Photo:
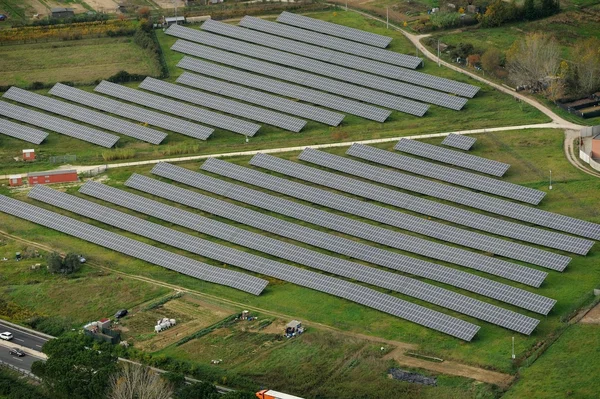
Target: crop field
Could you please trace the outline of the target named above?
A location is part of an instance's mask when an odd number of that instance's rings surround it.
[[[350,141],[490,127],[550,122],[548,118],[536,109],[526,104],[514,102],[514,98],[483,86],[477,96],[469,101],[463,110],[455,111],[432,105],[426,115],[421,118],[394,111],[385,123],[375,122],[347,114],[340,127],[330,127],[310,120],[300,133],[293,133],[264,124],[258,134],[247,143],[241,135],[219,129],[205,142],[171,132],[166,140],[160,145],[153,145],[123,136],[117,145],[119,149],[129,149],[133,153],[129,160],[142,160],[181,155],[210,154],[258,149],[299,146],[313,144]],[[50,156],[77,154],[77,164],[103,164],[109,162],[102,157],[112,152],[97,146],[51,132],[46,141],[36,148],[39,161],[35,166],[37,170],[57,167],[47,162]],[[329,12],[310,15],[363,29],[367,29],[394,37],[390,49],[401,52],[413,53],[410,44],[401,34],[382,28],[380,23],[373,22],[355,13],[335,13]],[[0,149],[0,169],[9,173],[23,173],[33,166],[15,162],[13,158],[19,155],[23,142],[3,136],[4,145]],[[170,71],[169,81],[173,81],[184,71],[175,66],[184,56],[169,49],[176,39],[157,30],[157,35]],[[426,61],[424,72],[482,86],[469,78]],[[80,87],[90,92],[94,89],[90,87]],[[137,87],[137,83],[130,83],[129,87]],[[141,68],[147,62],[142,59]],[[128,62],[127,71],[132,72]],[[96,70],[90,65],[90,71]]]
[[[411,298],[406,299],[475,323],[482,326],[476,338],[469,344],[347,301],[291,284],[269,279],[271,283],[262,295],[256,297],[228,288],[193,279],[111,252],[90,244],[9,216],[3,216],[0,220],[0,229],[22,237],[67,251],[74,250],[86,254],[89,258],[122,272],[156,279],[250,306],[290,315],[306,322],[323,323],[349,332],[369,335],[409,343],[417,346],[417,352],[511,374],[527,362],[533,348],[567,326],[566,319],[574,310],[591,300],[591,291],[599,285],[597,277],[600,270],[597,252],[593,250],[586,257],[576,256],[564,273],[550,272],[546,281],[536,292],[559,301],[547,318],[543,318],[535,333],[528,337],[516,334],[515,338],[516,362],[510,360],[510,340],[515,333]],[[597,211],[595,193],[600,187],[600,181],[571,167],[562,154],[562,132],[549,129],[480,134],[473,150],[475,154],[511,164],[506,180],[548,192],[539,208],[600,223],[600,215]],[[122,183],[134,172],[148,174],[150,167],[109,169],[108,184],[123,189]],[[16,198],[113,230],[112,228],[25,198],[24,192],[14,192]],[[215,265],[219,263],[153,242],[143,238],[136,239]],[[547,191],[549,169],[553,170],[553,191]],[[234,245],[197,233],[191,234],[226,245]],[[198,171],[199,163],[191,162],[180,165]],[[247,165],[248,158],[230,159],[236,163]],[[278,155],[295,161],[298,153]],[[391,151],[394,142],[377,146]],[[164,353],[172,356],[178,350],[165,348]],[[341,155],[346,149],[337,148],[330,151]],[[532,313],[512,308],[522,313],[537,317]],[[438,144],[442,139],[430,139],[431,143]],[[189,350],[187,357],[191,359],[195,353]],[[67,191],[78,196],[74,187]],[[123,235],[133,237],[133,235],[119,231]],[[510,306],[486,300],[504,307]],[[196,345],[195,340],[185,345]],[[178,226],[174,229],[186,231]],[[153,222],[164,223],[150,218]]]

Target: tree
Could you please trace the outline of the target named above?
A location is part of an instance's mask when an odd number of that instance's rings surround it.
[[[139,19],[150,19],[150,8],[148,7],[142,7],[137,11]]]
[[[53,252],[48,256],[47,263],[48,270],[52,273],[60,273],[63,265],[61,256],[56,252]]]
[[[190,385],[188,385],[179,390],[175,396],[176,399],[218,399],[220,396],[215,386],[207,382],[200,382]]]
[[[157,373],[149,368],[141,365],[130,363],[123,363],[119,372],[112,375],[110,379],[110,390],[109,399],[136,399],[140,398],[149,399],[170,399],[173,394],[173,387]]]
[[[73,253],[68,253],[65,257],[63,261],[63,273],[68,274],[74,273],[78,271],[81,267],[81,264],[79,256]]]
[[[525,19],[529,20],[533,20],[537,18],[537,13],[534,0],[525,0],[523,6],[524,15]]]
[[[97,342],[90,337],[78,334],[69,334],[47,341],[41,350],[48,356],[47,362],[35,361],[32,366],[32,372],[41,379],[50,397],[57,399],[88,399],[92,397],[105,397],[108,391],[110,377],[117,371],[117,357],[112,354],[113,347],[109,344]]]
[[[575,81],[580,92],[588,95],[600,88],[600,39],[591,37],[577,42],[573,50],[574,67]]]
[[[547,79],[556,77],[559,67],[560,48],[554,39],[548,35],[541,33],[530,33],[523,39],[518,39],[512,46],[507,53],[507,68],[509,72],[509,78],[516,86],[527,86],[537,90],[544,89]]]
[[[472,44],[468,43],[464,43],[460,42],[456,48],[452,49],[450,53],[451,57],[455,59],[458,58],[466,59],[474,50],[474,48]]]
[[[481,58],[481,62],[482,68],[486,71],[490,73],[495,73],[496,69],[500,67],[501,63],[501,52],[495,47],[491,47],[483,54]]]
[[[254,393],[239,391],[233,391],[227,393],[223,395],[220,395],[218,399],[253,399],[257,397]]]
[[[479,64],[480,62],[480,55],[478,54],[472,54],[467,57],[467,65],[473,68]]]

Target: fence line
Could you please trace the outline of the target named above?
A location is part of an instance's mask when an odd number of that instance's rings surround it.
[[[8,363],[1,360],[0,361],[0,367],[5,367],[9,369],[13,370],[30,378],[36,379],[36,380],[40,381],[42,380],[31,372],[27,370],[20,368]]]

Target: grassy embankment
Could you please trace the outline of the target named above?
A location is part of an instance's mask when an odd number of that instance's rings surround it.
[[[303,131],[297,134],[266,125],[247,144],[239,134],[217,129],[209,141],[203,142],[175,133],[169,133],[169,137],[161,145],[156,146],[123,136],[118,144],[119,148],[135,150],[134,160],[139,160],[173,156],[180,154],[206,154],[265,148],[287,147],[341,141],[349,141],[479,128],[549,122],[548,118],[531,106],[516,102],[509,96],[483,86],[477,96],[469,101],[465,108],[458,112],[432,105],[425,117],[420,118],[394,111],[390,118],[383,124],[348,115],[340,127],[328,127],[320,123],[309,121]],[[49,156],[71,154],[78,155],[78,164],[96,164],[105,162],[101,154],[107,150],[97,146],[51,132],[46,142],[36,148],[41,160],[34,165],[14,162],[12,158],[19,155],[23,142],[8,138],[3,138],[4,144],[0,150],[0,170],[6,173],[22,173],[34,168],[38,170],[57,166],[46,162]],[[393,36],[391,50],[413,54],[413,48],[400,33],[385,29],[381,23],[369,20],[355,13],[329,12],[312,14],[313,16],[364,29]],[[184,56],[169,49],[176,39],[158,31],[158,37],[171,73],[169,81],[174,81],[182,72],[175,64]],[[425,72],[477,85],[474,80],[426,61]],[[83,87],[91,91],[93,87]],[[138,86],[132,82],[131,87]]]

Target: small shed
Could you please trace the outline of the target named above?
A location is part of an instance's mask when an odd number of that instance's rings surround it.
[[[74,16],[74,9],[72,8],[57,7],[51,9],[51,14],[52,18],[69,18]]]
[[[29,173],[27,175],[29,185],[42,184],[62,183],[67,182],[78,182],[78,176],[76,170],[56,170],[54,171],[48,171]]]
[[[35,150],[33,149],[26,149],[22,150],[22,157],[23,161],[34,161],[36,158]]]
[[[23,184],[21,175],[10,175],[9,178],[9,186],[14,187],[20,186]]]
[[[179,16],[177,17],[164,17],[164,23],[166,26],[170,26],[174,24],[176,24],[180,25],[185,24],[186,21],[184,16]]]

